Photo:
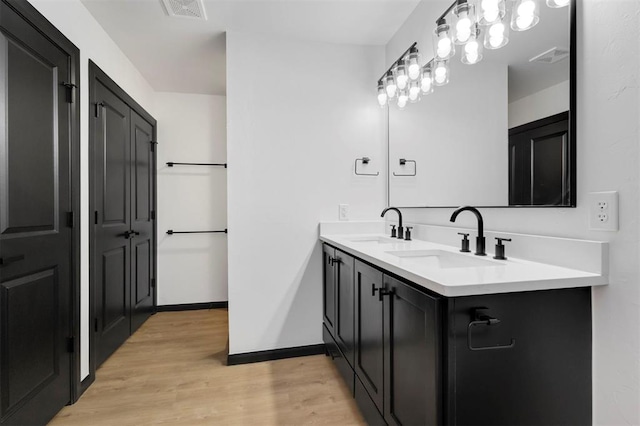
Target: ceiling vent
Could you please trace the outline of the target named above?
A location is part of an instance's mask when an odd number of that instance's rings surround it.
[[[534,62],[546,64],[553,64],[567,58],[569,55],[569,50],[563,49],[556,47],[554,47],[530,59],[529,62]]]
[[[169,17],[174,17],[207,20],[206,14],[202,0],[161,0]]]

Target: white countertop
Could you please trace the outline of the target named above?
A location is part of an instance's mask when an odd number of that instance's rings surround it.
[[[357,242],[352,239],[368,237],[385,237],[381,234],[339,234],[321,235],[319,239],[354,256],[436,293],[449,297],[569,288],[608,285],[608,277],[601,274],[508,257],[507,261],[495,260],[490,256],[480,257],[470,253],[459,253],[459,248],[425,241],[415,240],[408,242],[401,240],[388,244],[381,244],[377,242]],[[474,258],[479,258],[485,261],[482,266],[443,268],[434,265],[430,262],[418,262],[390,254],[387,252],[410,250],[440,250]]]

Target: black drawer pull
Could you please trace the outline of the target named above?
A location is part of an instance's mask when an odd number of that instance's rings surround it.
[[[383,288],[381,289],[379,289],[379,301],[383,301],[383,297],[386,296],[390,296],[395,294],[395,290],[391,289],[392,290],[387,290]]]
[[[469,349],[473,351],[489,350],[512,349],[515,345],[515,339],[511,338],[510,344],[492,346],[478,347],[473,346],[471,342],[472,329],[477,326],[492,326],[500,323],[499,319],[491,317],[483,313],[482,311],[488,308],[477,308],[473,310],[473,318],[475,319],[468,324],[467,333],[467,344]]]
[[[24,255],[18,255],[14,256],[5,258],[0,258],[0,267],[6,266],[12,263],[26,259]]]

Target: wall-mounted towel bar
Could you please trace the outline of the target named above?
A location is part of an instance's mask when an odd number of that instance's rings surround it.
[[[166,232],[168,235],[181,234],[189,234],[210,233],[223,233],[227,234],[229,230],[225,229],[223,230],[203,231],[179,231],[169,230]]]
[[[415,160],[399,159],[399,162],[400,166],[404,166],[408,163],[413,163],[414,165],[414,169],[413,174],[397,174],[396,172],[392,172],[394,176],[403,177],[409,177],[416,176],[417,172],[417,164]]]
[[[175,162],[168,162],[166,163],[169,167],[173,167],[176,165],[184,165],[203,166],[217,166],[227,168],[227,163],[195,163]]]
[[[361,158],[357,158],[355,161],[354,171],[356,175],[361,176],[378,176],[380,172],[372,173],[359,173],[358,170],[358,163],[360,162],[366,165],[372,160],[368,157],[363,157]]]

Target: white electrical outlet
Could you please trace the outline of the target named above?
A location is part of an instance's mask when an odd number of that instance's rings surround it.
[[[605,231],[616,231],[619,229],[618,220],[618,193],[615,191],[610,191],[606,192],[595,192],[589,194],[589,215],[590,229],[592,230]]]
[[[347,204],[339,204],[339,220],[342,221],[348,221],[349,219],[349,205]]]

